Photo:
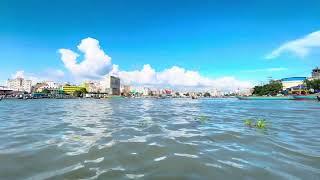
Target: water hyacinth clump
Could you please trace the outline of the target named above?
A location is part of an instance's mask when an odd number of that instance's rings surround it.
[[[254,127],[260,129],[265,129],[267,125],[266,124],[266,120],[264,119],[257,119],[255,123],[254,123],[252,119],[246,119],[244,122],[245,125],[250,127]]]
[[[246,124],[244,125],[251,126],[249,127],[253,126],[253,121],[250,119],[246,119],[244,123]]]
[[[205,123],[209,118],[210,117],[203,115],[201,115],[195,118],[195,120],[197,120],[202,123]]]
[[[260,119],[256,122],[255,126],[260,129],[265,129],[266,127],[266,121],[264,119]]]

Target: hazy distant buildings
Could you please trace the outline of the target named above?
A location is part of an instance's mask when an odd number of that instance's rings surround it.
[[[121,91],[121,94],[125,96],[129,96],[131,91],[131,87],[128,85],[121,85],[121,89],[120,87]]]
[[[8,88],[14,90],[12,91],[26,92],[30,93],[31,91],[32,85],[32,81],[30,80],[26,80],[23,78],[17,78],[13,79],[8,79],[7,84]]]
[[[87,90],[88,93],[100,93],[101,91],[100,83],[96,82],[92,82],[88,81],[89,82],[85,82],[81,85]]]

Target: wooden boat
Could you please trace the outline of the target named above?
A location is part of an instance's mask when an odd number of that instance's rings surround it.
[[[292,97],[296,100],[317,100],[317,95],[295,95]]]
[[[239,99],[242,100],[293,100],[295,99],[291,96],[235,96]]]

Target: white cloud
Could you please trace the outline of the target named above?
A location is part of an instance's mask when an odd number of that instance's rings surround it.
[[[122,83],[126,84],[135,85],[143,85],[163,87],[168,87],[188,89],[199,89],[197,88],[208,89],[213,88],[221,90],[228,90],[228,91],[240,89],[244,89],[252,87],[251,83],[247,81],[240,81],[233,77],[223,77],[215,79],[209,78],[202,76],[196,71],[187,70],[183,68],[175,66],[172,67],[159,72],[156,72],[149,64],[145,64],[141,70],[129,71],[120,71],[117,65],[114,65],[112,70],[110,74],[115,75],[120,77]]]
[[[114,75],[120,77],[122,83],[130,85],[138,85],[160,87],[170,87],[175,88],[179,87],[194,88],[207,88],[211,87],[223,90],[230,90],[241,89],[251,87],[250,83],[246,81],[240,81],[232,77],[224,77],[216,79],[207,78],[200,75],[198,71],[187,70],[181,67],[174,66],[159,72],[154,69],[148,64],[144,65],[141,70],[127,71],[123,71],[119,70],[119,66],[111,63],[111,58],[100,48],[98,40],[91,38],[87,38],[82,40],[78,47],[79,50],[84,53],[84,60],[80,62],[77,62],[78,54],[68,49],[60,49],[61,59],[66,67],[76,78],[85,79],[98,79],[102,78],[106,75]]]
[[[299,39],[293,40],[285,43],[278,48],[273,51],[264,58],[268,59],[272,59],[276,58],[282,54],[285,53],[292,53],[302,58],[306,56],[310,53],[311,49],[314,48],[320,47],[320,31],[316,31],[303,37]]]
[[[19,78],[23,78],[27,80],[31,80],[34,85],[35,83],[40,81],[39,77],[31,73],[27,73],[23,70],[19,70],[17,71],[13,74],[11,76],[12,79]]]
[[[89,37],[82,40],[78,46],[77,45],[78,50],[84,54],[84,59],[80,62],[76,62],[79,55],[71,50],[67,49],[59,49],[59,53],[61,54],[61,59],[66,67],[72,74],[78,78],[82,78],[97,79],[101,78],[104,75],[108,73],[112,69],[111,58],[100,48],[99,41],[95,39]]]
[[[25,72],[22,70],[18,70],[16,73],[11,75],[12,78],[25,78]]]

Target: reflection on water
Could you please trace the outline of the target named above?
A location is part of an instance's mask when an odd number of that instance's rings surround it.
[[[239,101],[235,99],[211,99],[207,100],[175,99],[103,99],[99,100],[87,99],[72,99],[68,100],[4,100],[0,102],[0,179],[45,179],[49,178],[62,179],[215,179],[320,179],[320,120],[320,103],[304,101]],[[243,121],[248,118],[265,118],[269,124],[267,130],[259,130],[244,126]]]

